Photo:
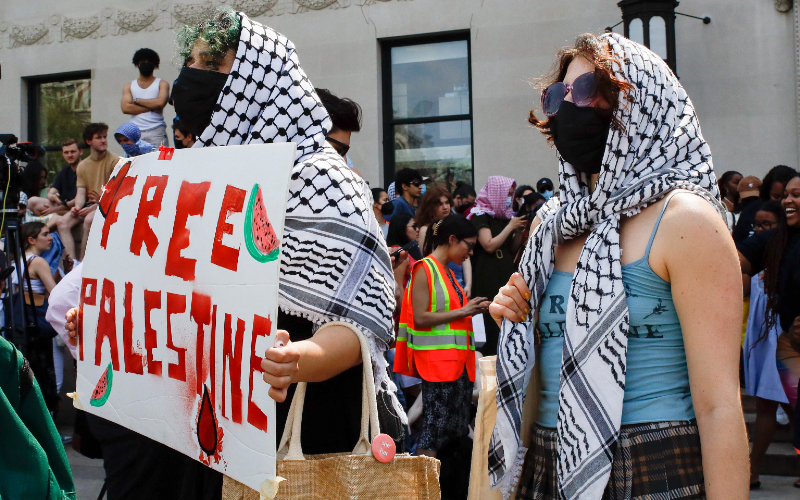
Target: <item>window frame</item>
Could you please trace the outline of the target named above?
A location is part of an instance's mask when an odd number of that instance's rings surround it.
[[[381,51],[381,81],[383,141],[383,173],[386,186],[394,181],[396,166],[394,127],[400,125],[440,123],[461,121],[468,120],[470,125],[470,150],[472,165],[470,175],[470,184],[474,185],[475,167],[474,140],[474,121],[471,42],[470,30],[459,30],[437,33],[379,39]],[[467,41],[467,79],[469,95],[469,113],[465,114],[429,117],[401,118],[395,119],[392,112],[392,88],[391,49],[397,47],[449,42],[454,41]]]
[[[76,71],[38,76],[24,78],[27,89],[28,106],[27,113],[27,133],[28,141],[39,145],[38,131],[40,104],[38,97],[39,93],[39,86],[46,83],[63,82],[75,80],[92,80],[92,74],[91,70]],[[45,151],[61,151],[61,145],[50,145],[46,146],[42,145]],[[82,148],[87,148],[81,137],[79,144]]]

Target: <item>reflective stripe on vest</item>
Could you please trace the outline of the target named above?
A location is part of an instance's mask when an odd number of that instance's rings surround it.
[[[399,342],[407,342],[407,347],[416,350],[430,350],[447,349],[474,350],[472,339],[473,334],[471,330],[464,327],[463,320],[456,320],[452,322],[424,329],[416,329],[406,322],[400,323],[397,340]],[[430,283],[430,312],[449,312],[451,308],[451,302],[457,305],[454,309],[462,307],[454,293],[452,297],[444,280],[449,279],[441,274],[438,263],[427,257],[421,261],[429,269]],[[406,291],[407,296],[403,307],[412,307],[411,300],[411,280]],[[453,323],[461,323],[461,330],[453,327]]]

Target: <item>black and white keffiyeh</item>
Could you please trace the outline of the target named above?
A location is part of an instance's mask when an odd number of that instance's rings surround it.
[[[615,76],[634,84],[633,103],[621,98],[617,115],[624,129],[611,128],[597,185],[591,195],[587,187],[588,179],[559,157],[560,196],[552,198],[539,213],[542,222],[530,237],[519,269],[532,291],[531,308],[535,312],[554,268],[555,245],[589,231],[575,271],[568,304],[559,396],[557,469],[561,499],[600,499],[607,484],[620,427],[625,386],[628,323],[629,315],[621,276],[620,217],[634,214],[674,189],[690,189],[706,199],[722,214],[710,150],[702,136],[693,105],[680,83],[662,59],[646,48],[612,32],[601,37],[621,65],[614,65]],[[492,486],[502,488],[505,496],[516,486],[526,450],[519,439],[524,399],[534,362],[534,328],[532,312],[524,322],[515,324],[504,319],[499,340],[497,366],[497,421],[490,444],[489,469]]]
[[[296,142],[297,157],[291,178],[281,248],[279,307],[284,312],[306,318],[318,326],[333,321],[346,321],[359,327],[369,340],[377,390],[389,393],[395,411],[404,422],[406,417],[395,396],[395,388],[388,376],[384,354],[393,338],[392,315],[395,306],[393,273],[387,248],[372,210],[371,194],[366,182],[347,167],[343,158],[325,140],[332,121],[299,63],[293,42],[270,28],[251,20],[244,13],[239,13],[242,27],[234,65],[212,115],[211,122],[201,135],[195,147],[201,147],[280,142]]]

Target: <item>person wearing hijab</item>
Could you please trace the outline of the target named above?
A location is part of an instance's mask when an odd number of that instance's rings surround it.
[[[351,452],[360,436],[362,390],[360,340],[343,322],[361,330],[368,340],[374,371],[381,431],[393,437],[402,446],[403,424],[407,420],[395,393],[384,354],[394,339],[392,316],[395,304],[392,265],[385,242],[373,214],[367,183],[347,167],[341,155],[325,140],[332,123],[299,62],[293,43],[282,35],[224,5],[196,25],[184,27],[178,35],[179,55],[186,62],[173,86],[173,103],[182,123],[198,138],[194,148],[292,141],[298,146],[289,188],[282,242],[277,340],[285,344],[267,350],[261,364],[271,397],[277,401],[275,427],[280,441],[297,381],[308,381],[303,418],[302,448],[305,454]],[[141,489],[136,498],[220,498],[223,475],[149,440],[147,450],[158,449],[159,463],[116,449],[113,477]],[[77,311],[70,311],[68,319],[74,319]],[[147,473],[155,477],[147,482]]]
[[[511,178],[500,176],[490,176],[478,194],[475,205],[467,211],[466,217],[478,231],[478,244],[471,259],[472,267],[472,296],[493,297],[499,288],[503,286],[516,269],[514,258],[518,248],[514,243],[515,239],[511,234],[519,234],[525,225],[525,217],[515,217],[512,205],[516,182]],[[483,318],[485,325],[486,343],[478,348],[483,355],[490,356],[496,354],[499,329],[497,325],[488,315],[484,314]]]
[[[126,158],[148,153],[157,149],[149,143],[141,139],[141,132],[137,126],[132,122],[126,122],[121,125],[113,135],[124,151]]]
[[[643,46],[612,32],[601,36],[579,35],[575,46],[559,52],[559,65],[541,97],[546,121],[531,114],[529,121],[554,142],[559,156],[559,192],[539,210],[518,273],[499,291],[489,311],[502,324],[497,361],[497,417],[487,463],[492,485],[509,492],[519,484],[518,498],[611,500],[639,498],[748,498],[748,445],[740,398],[738,366],[741,322],[742,290],[736,250],[727,230],[709,148],[704,139],[690,98],[663,60]],[[537,374],[531,389],[540,395],[531,442],[521,442],[523,407],[535,362]]]

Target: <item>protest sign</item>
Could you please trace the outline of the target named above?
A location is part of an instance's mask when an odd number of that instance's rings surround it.
[[[275,477],[275,409],[259,367],[264,351],[273,345],[276,329],[280,246],[289,180],[296,152],[294,143],[175,150],[168,149],[120,161],[104,189],[89,235],[82,277],[76,406],[169,446],[257,490],[263,481]]]

